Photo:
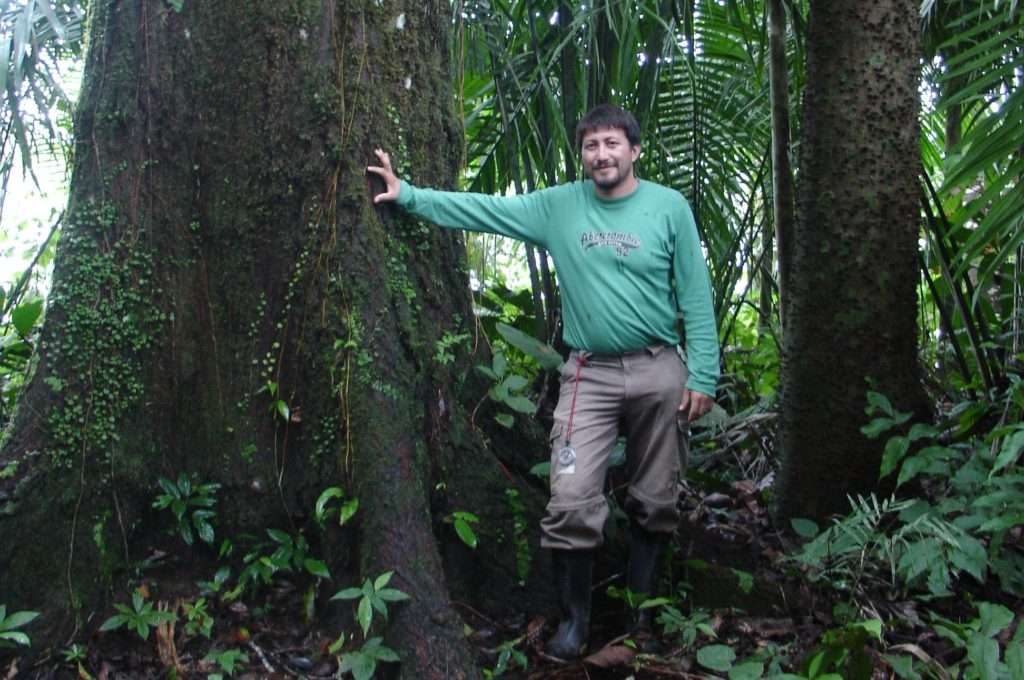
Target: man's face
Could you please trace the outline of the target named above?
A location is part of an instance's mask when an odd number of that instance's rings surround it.
[[[619,128],[606,127],[590,131],[583,136],[581,153],[585,172],[593,180],[601,194],[613,194],[615,190],[633,181],[633,163],[639,155],[640,146],[631,146],[623,130]]]

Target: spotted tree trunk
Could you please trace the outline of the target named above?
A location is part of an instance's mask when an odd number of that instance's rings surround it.
[[[861,435],[868,389],[887,395],[898,409],[924,414],[928,411],[919,378],[916,336],[916,258],[919,224],[917,178],[919,167],[917,115],[919,57],[916,6],[914,0],[874,0],[870,2],[811,0],[807,73],[802,132],[797,222],[786,285],[781,420],[782,461],[779,508],[784,515],[817,516],[848,509],[847,495],[876,490],[883,443]]]
[[[439,0],[253,0],[242,2],[99,0],[91,4],[89,44],[82,95],[75,117],[75,151],[69,206],[35,368],[0,456],[0,464],[17,461],[16,474],[0,486],[0,603],[44,612],[32,634],[38,640],[60,640],[111,600],[128,597],[119,576],[166,533],[168,516],[151,508],[159,476],[222,483],[215,522],[221,535],[273,527],[294,533],[308,529],[315,500],[325,487],[338,486],[361,503],[352,529],[336,530],[316,546],[330,562],[339,589],[389,569],[396,572],[391,584],[413,596],[392,613],[385,637],[401,656],[403,677],[475,677],[460,619],[450,606],[449,583],[497,597],[516,574],[509,552],[513,527],[505,499],[508,477],[467,414],[485,386],[473,380],[471,349],[485,345],[475,336],[460,237],[372,205],[366,169],[376,145],[392,150],[402,174],[425,185],[452,185],[462,138],[452,116],[446,45],[451,8]],[[478,512],[495,548],[469,573],[443,517],[456,509]],[[469,337],[442,353],[444,335]]]

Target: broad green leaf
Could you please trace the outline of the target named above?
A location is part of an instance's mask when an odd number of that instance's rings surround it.
[[[326,507],[330,500],[334,498],[342,499],[344,495],[343,489],[337,487],[329,487],[320,494],[315,505],[315,516],[319,522],[325,519]]]
[[[803,518],[794,518],[789,521],[796,534],[802,537],[810,539],[816,537],[819,533],[820,530],[818,526],[814,521]]]
[[[339,524],[343,525],[351,519],[356,513],[359,507],[359,503],[358,499],[353,498],[343,504],[341,507],[339,515]]]
[[[400,660],[397,654],[391,649],[381,645],[375,652],[376,658],[381,661],[388,662],[392,662],[396,663]]]
[[[980,680],[999,680],[999,647],[998,642],[979,633],[973,633],[967,642],[967,656]]]
[[[754,584],[754,579],[752,574],[743,570],[732,569],[733,574],[738,578],[738,587],[743,593],[748,594],[753,590]]]
[[[319,560],[308,558],[304,562],[304,566],[307,572],[320,578],[331,579],[329,571],[325,563]]]
[[[1003,469],[1015,463],[1024,449],[1024,428],[1018,430],[1013,434],[1005,439],[991,473],[993,475]]]
[[[505,404],[514,410],[526,414],[531,415],[536,411],[537,407],[532,401],[525,397],[521,396],[512,396],[504,400]]]
[[[378,597],[385,602],[398,602],[412,599],[409,595],[397,589],[389,588],[384,588],[377,592]]]
[[[287,545],[291,546],[292,542],[291,536],[287,533],[283,531],[275,529],[271,529],[267,528],[267,533],[272,540],[279,544]]]
[[[904,461],[897,479],[897,487],[901,486],[932,466],[933,460],[922,452],[922,453],[908,458]]]
[[[506,402],[510,397],[507,389],[503,384],[499,383],[491,387],[488,391],[488,396],[495,401],[500,402]]]
[[[1024,524],[1024,514],[1011,514],[1009,515],[1002,515],[986,521],[977,527],[979,532],[986,533],[996,533]]]
[[[365,597],[360,600],[357,610],[357,620],[363,632],[364,638],[368,633],[372,621],[372,607],[371,600]]]
[[[536,360],[544,368],[548,370],[559,370],[563,363],[562,358],[554,348],[515,328],[499,322],[495,325],[497,332],[510,344]]]
[[[498,375],[490,368],[486,366],[478,364],[474,366],[475,370],[476,370],[490,380],[496,382],[500,379]]]
[[[503,382],[506,389],[510,392],[515,392],[525,388],[528,384],[527,379],[520,375],[514,374],[506,377]]]
[[[697,660],[700,665],[715,671],[726,672],[731,669],[736,658],[736,653],[731,647],[721,644],[705,646],[698,650],[697,655]]]
[[[901,680],[921,680],[921,676],[914,668],[914,657],[891,654],[883,654],[882,656]]]
[[[910,432],[907,435],[908,441],[913,442],[926,437],[935,437],[939,435],[938,431],[933,425],[922,423],[916,423],[912,425]]]
[[[172,497],[179,497],[179,493],[176,485],[170,480],[162,476],[158,478],[158,484],[165,492],[167,494]]]
[[[505,413],[499,413],[494,416],[496,422],[502,426],[508,429],[512,428],[514,424],[514,418],[511,414]]]
[[[985,583],[985,573],[988,567],[988,557],[986,549],[978,540],[966,534],[957,537],[958,549],[950,550],[950,560],[954,566],[968,573],[981,583]]]
[[[350,587],[337,592],[329,599],[334,600],[341,599],[344,600],[349,600],[358,598],[363,595],[363,591],[360,588]]]
[[[863,434],[870,439],[875,439],[898,424],[894,419],[887,417],[883,417],[874,419],[866,425],[862,426],[860,429]]]
[[[1014,619],[1014,613],[1002,605],[985,602],[981,602],[978,606],[981,626],[979,632],[982,635],[986,637],[993,637],[1013,623]]]
[[[868,619],[852,625],[856,628],[860,628],[877,640],[881,640],[883,624],[881,620],[877,619]]]
[[[107,619],[100,627],[100,632],[108,632],[120,628],[126,623],[127,619],[124,615],[115,615]]]
[[[475,533],[469,524],[463,518],[456,518],[454,521],[454,527],[457,534],[464,544],[474,549],[478,546],[478,539]]]
[[[820,672],[826,666],[826,662],[829,657],[827,650],[821,650],[814,653],[811,657],[807,665],[807,677],[820,680],[822,676]]]
[[[347,670],[351,672],[355,680],[370,680],[373,676],[376,669],[376,660],[372,655],[361,653],[346,655],[345,659],[351,659],[349,667],[341,670],[343,671]]]
[[[905,552],[899,561],[898,566],[900,572],[906,580],[910,580],[926,572],[932,564],[936,556],[941,554],[941,545],[936,538],[926,538],[909,544]]]
[[[386,571],[379,575],[375,580],[372,588],[376,591],[383,589],[389,582],[394,572],[392,571]]]
[[[215,536],[215,532],[213,526],[207,521],[201,519],[194,522],[200,539],[205,543],[209,545],[213,543]]]
[[[499,380],[504,376],[507,365],[507,360],[504,354],[500,352],[494,354],[492,361],[492,370],[491,368],[492,377],[495,381]]]
[[[883,394],[869,390],[866,396],[870,407],[865,411],[870,415],[873,411],[871,407],[882,412],[891,417],[895,415],[895,411],[889,399]]]
[[[544,479],[548,479],[550,475],[550,461],[545,461],[532,466],[529,473]]]
[[[909,446],[909,440],[901,436],[890,438],[886,443],[882,460],[879,477],[884,478],[894,471],[899,463],[907,453]]]
[[[729,680],[757,680],[763,677],[764,671],[764,664],[756,661],[747,661],[732,667],[728,671]]]
[[[276,409],[281,418],[287,421],[290,419],[290,410],[287,404],[282,400],[276,400],[275,405]]]
[[[1011,680],[1024,680],[1024,642],[1018,641],[1007,646],[1005,657],[1005,662],[1010,672]],[[1019,630],[1024,630],[1024,627],[1020,627]]]
[[[9,631],[23,626],[37,618],[40,614],[34,611],[21,611],[12,613],[9,617],[4,618],[0,615],[0,631]]]
[[[25,633],[14,631],[8,631],[6,632],[0,633],[0,640],[7,640],[23,646],[30,646],[30,639]]]

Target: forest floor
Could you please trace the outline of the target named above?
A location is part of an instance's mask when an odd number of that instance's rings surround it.
[[[926,625],[923,600],[866,583],[838,591],[834,584],[815,582],[810,569],[789,557],[797,548],[791,533],[777,530],[765,505],[770,470],[740,464],[754,479],[687,487],[682,498],[684,517],[663,572],[662,586],[668,599],[659,610],[655,653],[641,653],[624,633],[631,617],[620,594],[625,555],[614,548],[624,542],[612,535],[595,568],[594,607],[589,656],[577,662],[563,664],[544,655],[544,644],[555,624],[551,611],[500,616],[481,613],[471,603],[454,602],[466,622],[467,634],[486,677],[527,678],[534,680],[696,678],[725,677],[742,680],[764,677],[813,678],[836,672],[831,678],[894,678],[893,649],[930,666],[932,677],[950,678],[942,669],[960,660],[966,653]],[[188,625],[182,608],[176,624],[155,626],[146,640],[125,629],[102,633],[22,669],[16,661],[0,662],[0,680],[20,677],[107,680],[159,678],[340,678],[339,657],[329,650],[340,628],[303,621],[305,585],[277,578],[258,606],[235,601],[227,605],[208,595],[208,637]],[[972,611],[971,600],[999,602],[1014,611],[1018,622],[1024,619],[1024,602],[1007,602],[997,587],[970,582],[957,596],[927,603],[928,617],[937,612],[950,620],[964,620]],[[143,581],[142,589],[152,589],[154,601],[195,603],[202,593],[193,579],[170,586],[154,573],[152,582]],[[875,637],[862,622],[874,619],[886,621],[884,633]],[[395,667],[382,662],[375,677],[388,678]],[[1005,647],[1016,625],[1000,634]]]

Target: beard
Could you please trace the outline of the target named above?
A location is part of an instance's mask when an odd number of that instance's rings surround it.
[[[606,191],[614,189],[627,180],[629,176],[629,167],[623,167],[623,164],[612,161],[599,166],[593,164],[589,169],[589,175],[596,186]],[[615,170],[609,173],[609,169]]]

